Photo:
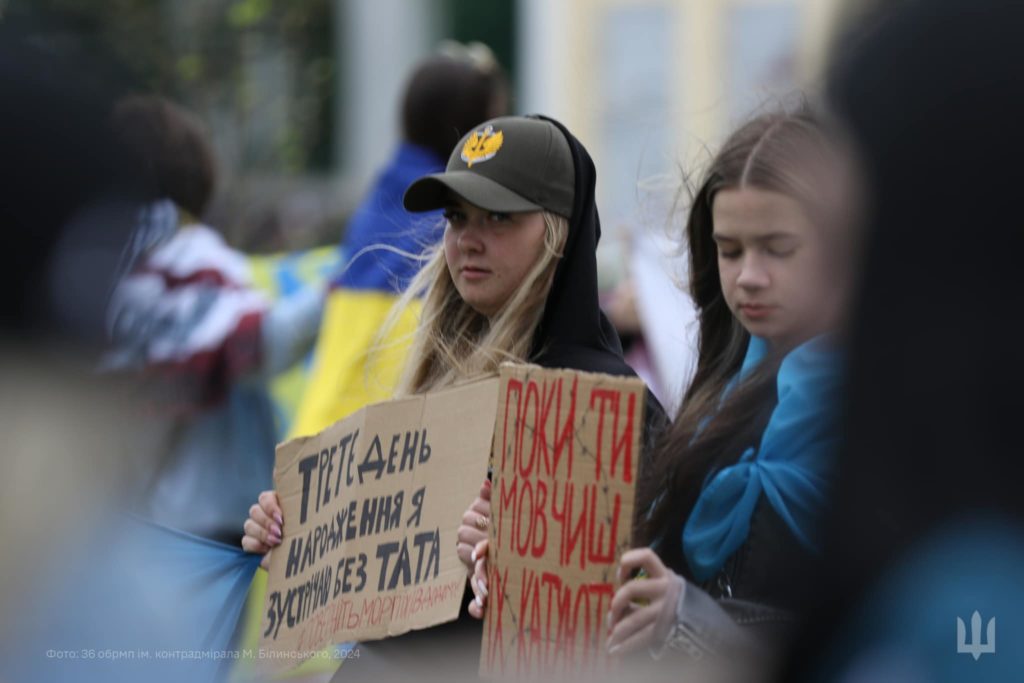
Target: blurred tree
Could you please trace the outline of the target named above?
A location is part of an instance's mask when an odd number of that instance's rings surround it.
[[[122,79],[134,83],[138,89],[164,94],[197,111],[211,126],[221,159],[228,169],[290,174],[328,170],[331,141],[330,111],[334,100],[331,0],[9,0],[1,5],[4,21],[23,22],[35,42],[55,51],[73,51],[103,55],[120,66]]]
[[[448,37],[461,42],[480,41],[489,46],[508,75],[514,93],[516,81],[516,66],[515,53],[517,20],[515,0],[493,0],[483,3],[478,0],[445,0],[445,6],[450,22]]]

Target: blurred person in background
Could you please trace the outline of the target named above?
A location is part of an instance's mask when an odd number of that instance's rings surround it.
[[[656,396],[661,400],[665,393],[661,384],[661,376],[653,365],[653,360],[647,345],[644,326],[639,313],[637,284],[633,274],[629,273],[610,290],[602,295],[602,307],[621,339],[626,360],[638,373]],[[631,244],[627,249],[627,260],[632,261]]]
[[[415,216],[404,209],[401,196],[417,177],[442,170],[453,146],[468,131],[483,121],[506,113],[509,106],[509,88],[503,71],[486,45],[446,42],[432,55],[421,61],[410,74],[399,108],[401,141],[350,219],[341,243],[345,266],[332,282],[307,384],[290,431],[295,436],[314,433],[372,402],[392,397],[408,342],[416,325],[416,306],[406,311],[388,340],[381,344],[376,337],[396,300],[422,265],[422,254],[441,237],[439,215]],[[377,348],[371,363],[369,351]]]
[[[805,592],[814,612],[779,680],[927,683],[1018,680],[1024,667],[1024,517],[1018,395],[1024,378],[1020,347],[1024,324],[1016,305],[1024,296],[1019,263],[1024,246],[1019,197],[1024,177],[1019,160],[1024,152],[1024,93],[1020,81],[1024,4],[1001,0],[940,0],[884,7],[850,30],[836,48],[828,94],[858,148],[868,200],[865,218],[865,257],[851,325],[847,398],[833,507],[827,521],[823,565]]]
[[[680,259],[679,246],[667,233],[650,227],[633,226],[623,246],[627,273],[612,289],[602,295],[602,306],[622,338],[627,361],[645,381],[668,413],[675,413],[692,377],[697,358],[697,319],[693,302],[680,283],[685,280],[685,259]],[[672,315],[664,314],[671,309]]]
[[[220,234],[200,221],[215,188],[215,159],[201,124],[188,112],[160,96],[132,96],[119,101],[113,113],[113,130],[144,171],[152,201],[144,207],[121,266],[123,277],[113,295],[109,317],[112,342],[102,368],[143,383],[138,409],[165,423],[160,461],[139,493],[137,509],[147,520],[233,545],[240,539],[237,521],[255,495],[270,485],[276,441],[272,410],[265,382],[294,363],[311,347],[319,324],[324,292],[315,286],[273,303],[254,287],[245,256],[228,246]]]

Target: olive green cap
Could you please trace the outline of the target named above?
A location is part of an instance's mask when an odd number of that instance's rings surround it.
[[[486,210],[506,213],[546,210],[571,219],[574,194],[574,166],[568,141],[555,125],[540,118],[513,116],[493,119],[475,128],[461,139],[450,156],[445,172],[427,175],[412,183],[405,193],[403,202],[406,210],[418,212],[440,209],[450,203],[450,194],[454,193],[474,205]]]

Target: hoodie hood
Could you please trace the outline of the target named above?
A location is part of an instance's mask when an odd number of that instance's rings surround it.
[[[531,361],[545,367],[561,367],[617,375],[633,375],[637,374],[624,361],[621,343],[615,330],[600,309],[598,300],[596,248],[600,238],[600,223],[595,200],[596,171],[592,159],[581,143],[558,121],[539,115],[535,117],[551,122],[558,128],[569,143],[575,171],[574,201],[564,253],[557,266],[543,316],[534,338]]]

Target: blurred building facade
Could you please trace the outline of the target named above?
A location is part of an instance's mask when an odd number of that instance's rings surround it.
[[[526,110],[542,110],[564,119],[590,148],[599,170],[599,198],[605,221],[613,232],[617,223],[664,218],[655,207],[648,206],[644,188],[672,186],[682,170],[690,172],[708,148],[714,148],[734,125],[764,104],[780,101],[796,89],[814,92],[839,4],[838,0],[540,0],[521,0],[519,7],[520,104]]]
[[[487,42],[511,75],[517,113],[543,112],[563,120],[591,150],[599,170],[598,197],[609,238],[625,225],[665,222],[664,200],[647,189],[669,186],[736,122],[759,104],[797,87],[813,89],[841,0],[393,0],[6,0],[2,22],[29,13],[39,18],[40,41],[59,49],[75,43],[113,54],[139,88],[167,95],[195,110],[209,125],[220,158],[222,183],[212,219],[238,247],[266,251],[335,241],[344,227],[344,217],[396,144],[399,134],[397,99],[411,66],[444,39]]]

